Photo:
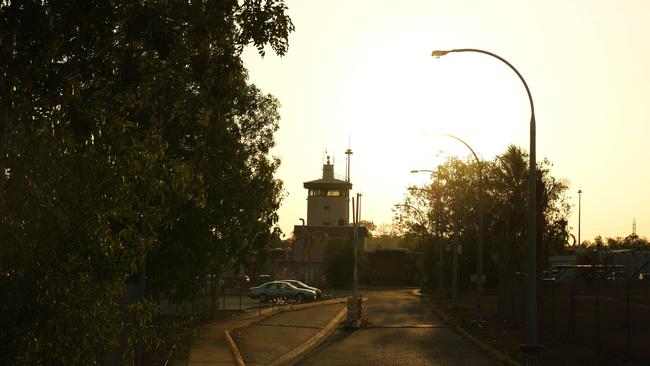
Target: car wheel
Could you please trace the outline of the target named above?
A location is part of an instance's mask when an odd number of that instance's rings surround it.
[[[259,301],[263,303],[267,302],[268,298],[265,294],[261,294],[259,297]]]
[[[305,297],[304,294],[297,294],[296,296],[296,300],[301,303],[305,301]]]

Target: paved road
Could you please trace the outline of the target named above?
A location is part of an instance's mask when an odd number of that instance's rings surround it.
[[[269,364],[300,345],[324,327],[345,305],[337,302],[337,304],[320,306],[296,311],[291,311],[274,315],[261,321],[235,331],[234,338],[244,359],[246,365],[260,365]]]
[[[362,292],[368,299],[364,304],[364,317],[369,320],[370,326],[353,331],[339,328],[315,350],[302,360],[299,365],[456,365],[467,366],[471,365],[490,366],[499,364],[480,351],[433,315],[427,306],[406,290],[371,290]]]

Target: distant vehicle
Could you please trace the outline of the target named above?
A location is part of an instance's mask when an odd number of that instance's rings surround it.
[[[320,298],[322,295],[322,291],[316,287],[310,286],[300,281],[296,280],[282,280],[282,282],[286,282],[291,284],[298,288],[301,288],[311,290],[315,292],[316,294],[316,298]]]
[[[266,302],[270,299],[293,299],[299,302],[310,301],[315,300],[316,294],[314,291],[297,287],[289,283],[281,281],[272,281],[255,287],[251,287],[249,290],[248,296],[254,299],[258,299],[262,302]]]

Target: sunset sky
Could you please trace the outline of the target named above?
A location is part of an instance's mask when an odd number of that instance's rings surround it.
[[[345,151],[349,145],[353,152],[351,170],[353,193],[362,192],[362,218],[378,224],[391,222],[391,207],[402,200],[408,185],[425,183],[429,176],[409,174],[411,169],[433,169],[448,156],[468,157],[469,151],[458,142],[435,133],[456,134],[472,146],[482,159],[490,160],[512,143],[528,149],[530,109],[525,90],[514,72],[497,60],[481,54],[450,54],[437,60],[429,55],[433,49],[478,48],[494,52],[511,62],[525,77],[534,99],[537,124],[537,156],[553,162],[551,174],[566,181],[570,188],[569,201],[574,207],[569,223],[577,237],[578,217],[578,189],[582,189],[582,240],[630,235],[634,218],[639,236],[650,236],[650,174],[648,170],[650,126],[650,1],[619,0],[475,1],[286,0],[296,31],[290,35],[289,53],[281,59],[270,52],[262,59],[253,48],[244,53],[251,82],[281,100],[281,122],[272,153],[283,161],[276,177],[283,180],[288,194],[279,212],[281,228],[288,236],[301,217],[306,218],[306,192],[301,183],[319,178],[326,153],[333,157],[336,174],[345,174]]]

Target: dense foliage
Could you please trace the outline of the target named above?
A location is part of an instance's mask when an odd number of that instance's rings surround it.
[[[128,282],[142,284],[146,277],[149,294],[165,293],[178,300],[191,299],[208,276],[230,266],[247,263],[265,248],[265,242],[277,235],[276,212],[282,197],[282,183],[272,177],[280,162],[268,155],[279,120],[278,101],[249,84],[240,54],[246,45],[253,44],[263,56],[266,45],[281,56],[288,50],[287,38],[293,27],[282,0],[201,0],[33,1],[1,0],[0,5],[0,221],[0,359],[5,364],[100,364],[126,331],[132,345],[136,328],[149,328],[155,306],[150,295],[129,306],[131,317],[124,314]],[[132,351],[126,352],[124,362],[134,361]]]
[[[393,225],[401,231],[414,248],[423,247],[442,252],[444,256],[450,256],[449,246],[457,240],[464,249],[460,259],[461,285],[469,284],[469,274],[475,273],[478,236],[478,209],[482,172],[484,191],[484,216],[485,228],[484,247],[485,269],[490,284],[500,277],[509,277],[526,271],[527,235],[528,171],[527,155],[516,146],[509,146],[505,152],[491,161],[483,161],[479,164],[473,160],[468,162],[451,157],[431,174],[431,182],[426,187],[410,189],[403,204],[396,205]],[[568,234],[567,218],[570,208],[566,201],[567,186],[550,174],[550,163],[545,159],[537,167],[538,225],[538,254],[539,268],[546,268],[549,255],[558,254],[567,242]],[[426,268],[432,276],[440,271]],[[424,264],[434,265],[434,259]],[[450,259],[442,262],[449,266]]]

